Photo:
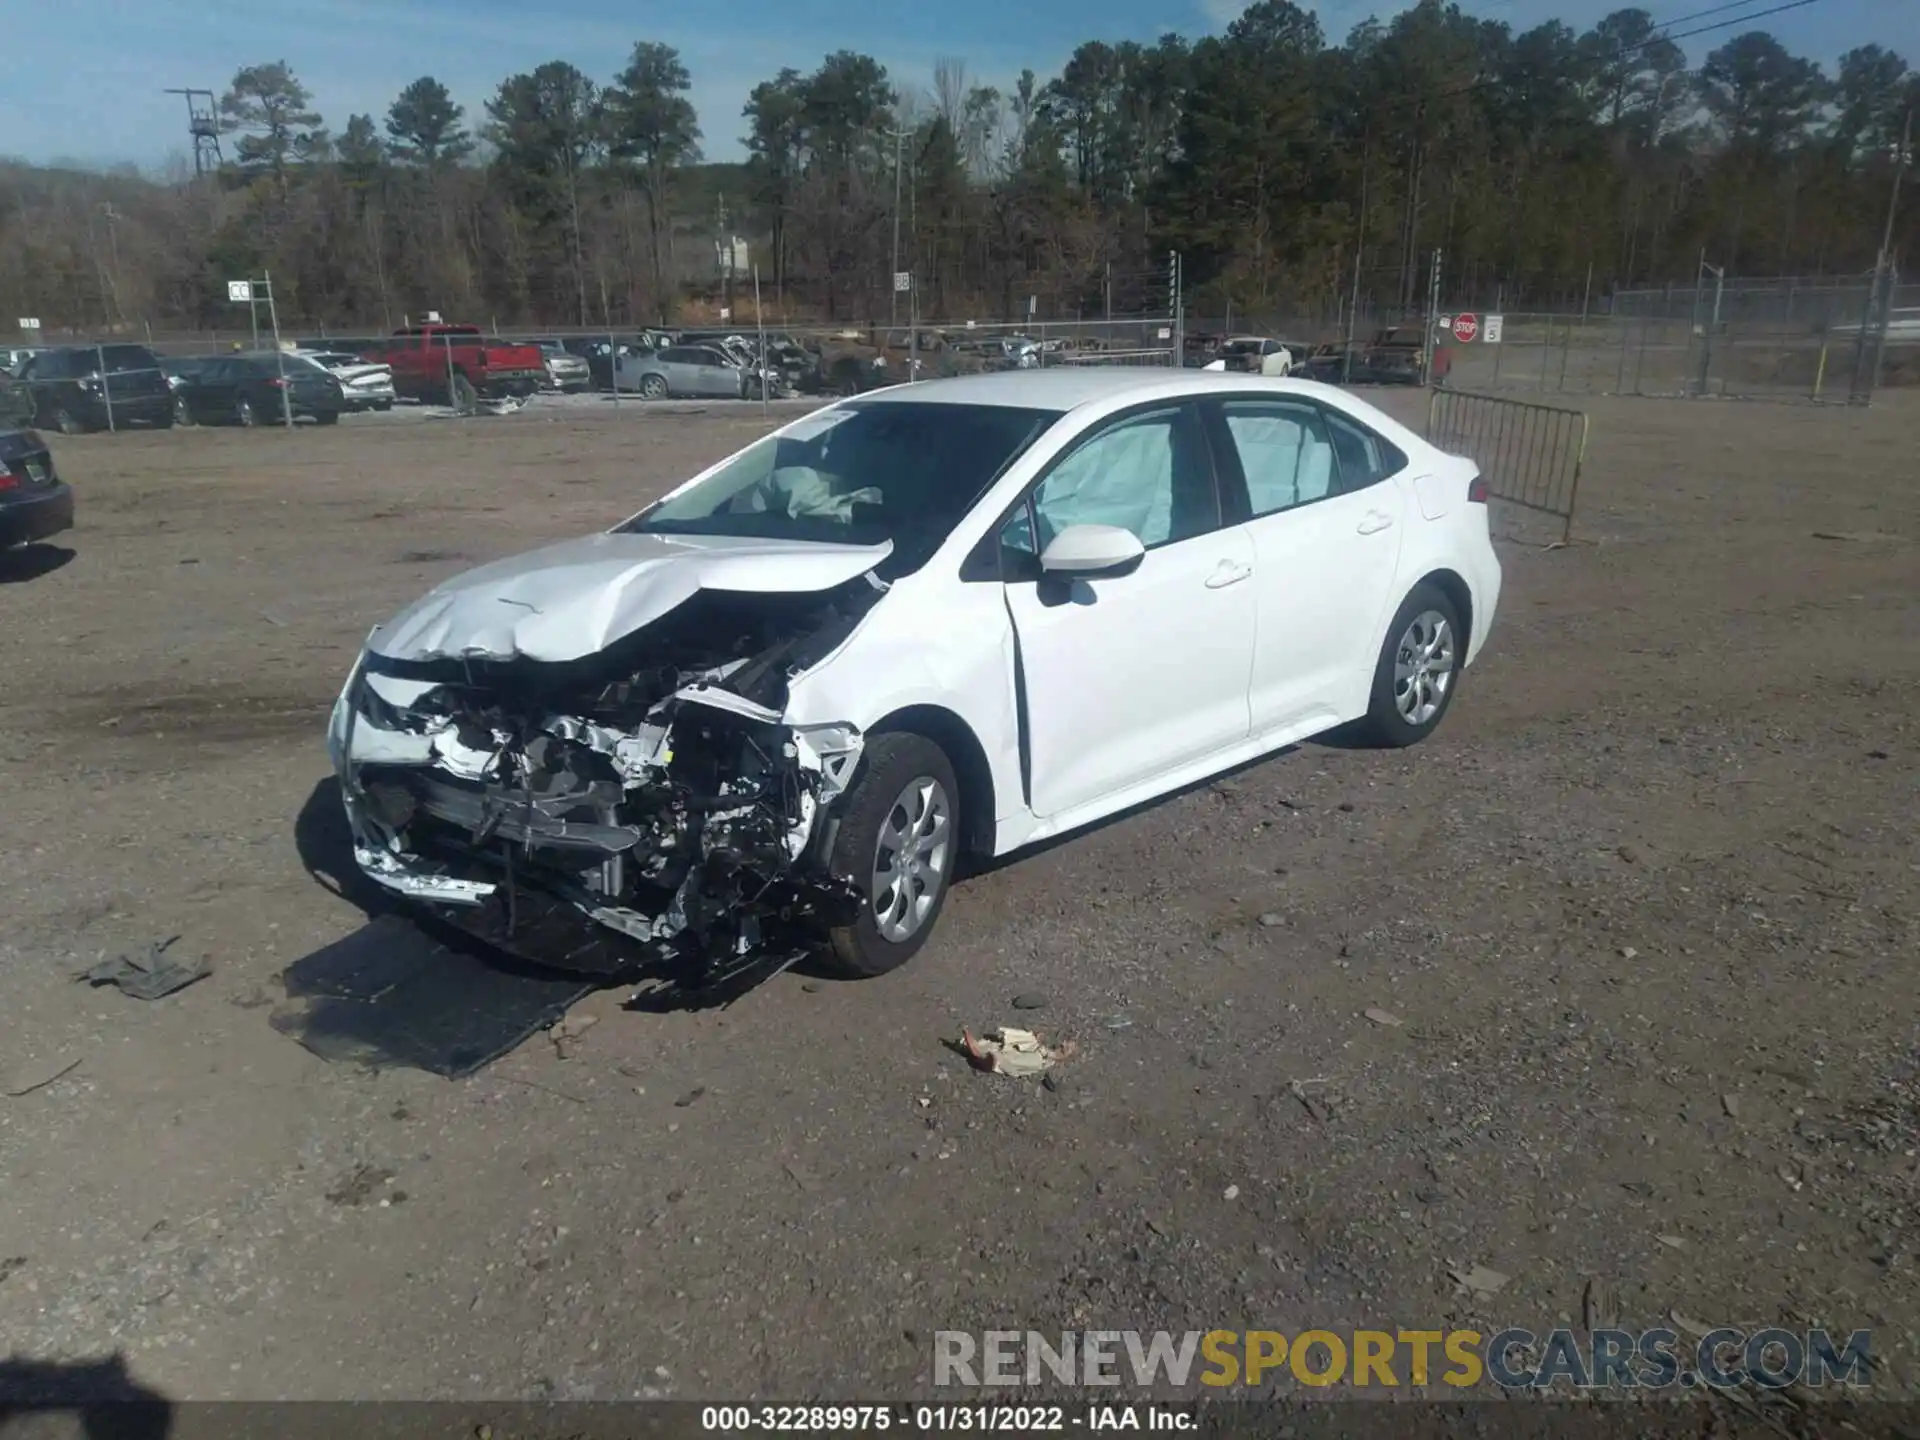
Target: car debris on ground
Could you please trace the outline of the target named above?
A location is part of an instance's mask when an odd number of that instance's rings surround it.
[[[133,998],[148,1001],[159,999],[183,989],[211,973],[211,966],[204,961],[182,962],[165,953],[182,937],[174,936],[151,944],[144,955],[122,955],[95,965],[77,977],[95,986],[110,984]]]
[[[1013,1027],[1003,1027],[976,1040],[969,1031],[962,1031],[961,1049],[973,1067],[983,1072],[1022,1078],[1042,1074],[1072,1054],[1075,1048],[1071,1042],[1049,1047],[1034,1032]]]

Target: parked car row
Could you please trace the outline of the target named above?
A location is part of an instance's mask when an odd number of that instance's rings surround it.
[[[71,490],[58,476],[50,449],[41,435],[32,428],[32,401],[24,387],[0,370],[0,552],[42,541],[73,527],[73,498]]]

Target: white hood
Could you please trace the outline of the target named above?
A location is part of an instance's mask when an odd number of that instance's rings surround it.
[[[560,662],[595,654],[675,609],[699,590],[803,595],[827,590],[864,574],[891,553],[892,545],[858,546],[744,538],[608,532],[565,542],[487,564],[454,577],[399,613],[370,637],[367,647],[377,655],[400,660],[463,658]]]

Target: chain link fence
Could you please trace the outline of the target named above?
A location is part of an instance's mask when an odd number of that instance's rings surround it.
[[[1452,344],[1448,384],[1505,391],[1610,393],[1647,396],[1730,397],[1863,404],[1881,387],[1920,384],[1920,285],[1875,284],[1871,276],[1839,280],[1733,280],[1616,293],[1601,310],[1583,315],[1508,313],[1500,316],[1496,343],[1482,317],[1475,341]]]

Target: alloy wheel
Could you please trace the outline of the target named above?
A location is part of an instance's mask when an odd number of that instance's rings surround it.
[[[876,844],[870,893],[876,926],[884,939],[899,944],[914,935],[926,922],[938,902],[948,867],[948,854],[952,839],[952,807],[943,784],[931,777],[921,776],[909,783],[898,796],[882,824]]]
[[[1442,707],[1455,673],[1455,639],[1449,619],[1437,610],[1428,609],[1415,617],[1397,643],[1394,664],[1394,701],[1401,716],[1408,724],[1419,728],[1432,722]]]

